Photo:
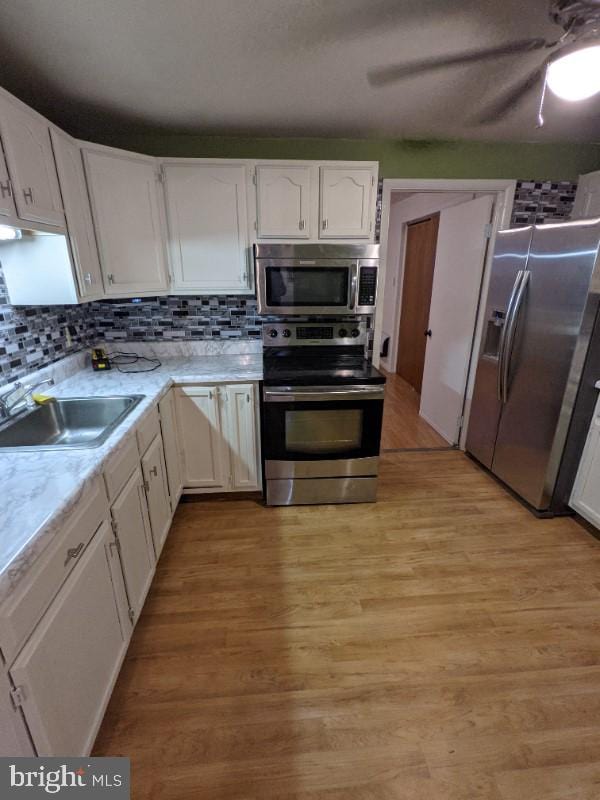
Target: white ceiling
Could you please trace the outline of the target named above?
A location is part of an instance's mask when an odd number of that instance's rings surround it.
[[[102,137],[102,129],[162,130],[166,132],[241,135],[443,138],[527,141],[600,141],[600,97],[581,105],[549,100],[546,129],[535,129],[536,100],[535,96],[497,125],[480,126],[473,122],[478,111],[544,58],[540,52],[499,59],[495,62],[437,72],[381,89],[370,88],[365,77],[369,68],[395,62],[445,54],[532,36],[556,36],[557,30],[547,19],[547,0],[50,0],[1,0],[0,48],[3,55],[0,83],[78,135]]]

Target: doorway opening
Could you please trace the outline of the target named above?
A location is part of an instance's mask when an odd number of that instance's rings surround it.
[[[383,273],[380,277],[380,295],[383,301],[378,308],[375,326],[374,361],[388,377],[382,437],[382,450],[446,449],[460,446],[469,408],[469,381],[473,356],[478,349],[478,321],[482,295],[487,290],[486,271],[496,231],[506,219],[505,208],[509,182],[474,181],[473,184],[496,183],[492,186],[457,187],[459,191],[418,191],[392,187],[386,194],[384,181],[384,202],[382,218],[382,252]]]

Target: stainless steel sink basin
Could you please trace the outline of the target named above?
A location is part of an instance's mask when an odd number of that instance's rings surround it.
[[[0,429],[0,449],[29,450],[76,448],[92,448],[101,445],[126,416],[133,410],[144,396],[139,394],[130,396],[90,397],[56,399],[46,404],[41,405],[9,422]]]

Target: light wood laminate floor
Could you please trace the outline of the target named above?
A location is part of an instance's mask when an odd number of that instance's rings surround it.
[[[381,370],[387,377],[381,445],[382,449],[387,450],[451,447],[449,443],[428,424],[419,414],[420,395],[405,381],[397,373],[391,373]]]
[[[251,500],[206,501],[181,504],[96,744],[94,754],[131,756],[135,797],[162,800],[250,800],[597,800],[600,796],[600,543],[571,519],[538,520],[459,451],[384,454],[377,505],[266,508]]]

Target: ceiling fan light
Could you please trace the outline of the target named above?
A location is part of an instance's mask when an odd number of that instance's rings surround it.
[[[592,96],[600,91],[600,45],[595,45],[573,51],[551,62],[548,68],[547,79],[548,88],[559,98],[569,101],[580,101]]]

